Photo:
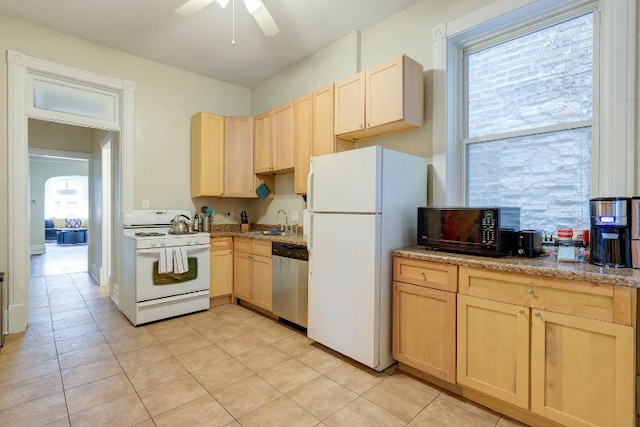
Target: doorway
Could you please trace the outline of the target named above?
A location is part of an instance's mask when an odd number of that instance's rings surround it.
[[[111,232],[112,253],[119,254],[122,241],[120,211],[133,208],[133,155],[135,86],[133,82],[117,79],[42,60],[9,49],[7,57],[9,71],[8,98],[8,138],[9,142],[8,163],[9,205],[8,271],[5,279],[8,284],[8,305],[6,310],[7,326],[6,333],[25,332],[27,325],[28,284],[30,275],[29,256],[29,202],[28,119],[37,119],[119,133],[119,143],[111,153],[113,158],[113,225]],[[122,261],[120,256],[112,260],[112,276],[111,297],[118,305],[120,268]]]

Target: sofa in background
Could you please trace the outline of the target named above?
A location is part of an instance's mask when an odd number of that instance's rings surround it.
[[[56,241],[59,243],[87,243],[87,236],[88,220],[85,218],[50,218],[45,220],[45,241]],[[69,239],[70,232],[74,232],[73,239]],[[59,233],[59,232],[67,231],[69,233]]]

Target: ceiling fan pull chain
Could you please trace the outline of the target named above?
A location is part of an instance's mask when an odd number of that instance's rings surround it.
[[[231,41],[232,46],[235,46],[235,0],[232,0],[232,43]]]

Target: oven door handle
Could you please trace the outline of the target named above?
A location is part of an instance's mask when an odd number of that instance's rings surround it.
[[[169,247],[164,247],[149,249],[140,249],[135,252],[140,255],[149,254],[158,254],[161,250],[165,249],[174,248],[186,247],[188,253],[189,252],[206,250],[210,250],[210,247],[207,243],[202,245],[181,246]]]

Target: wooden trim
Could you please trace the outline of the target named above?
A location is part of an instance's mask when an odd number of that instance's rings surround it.
[[[459,385],[450,383],[439,378],[431,375],[411,366],[399,361],[398,365],[398,369],[411,375],[416,377],[421,380],[425,381],[440,388],[450,392],[457,395],[462,396],[463,388]]]
[[[464,387],[462,389],[462,396],[468,399],[484,406],[499,413],[521,422],[527,425],[541,427],[566,427],[565,425],[559,424],[530,412],[514,406],[475,390]]]
[[[637,289],[635,288],[618,286],[614,286],[613,307],[613,311],[614,323],[631,326],[636,326],[635,321],[636,317],[635,313],[637,297]]]

